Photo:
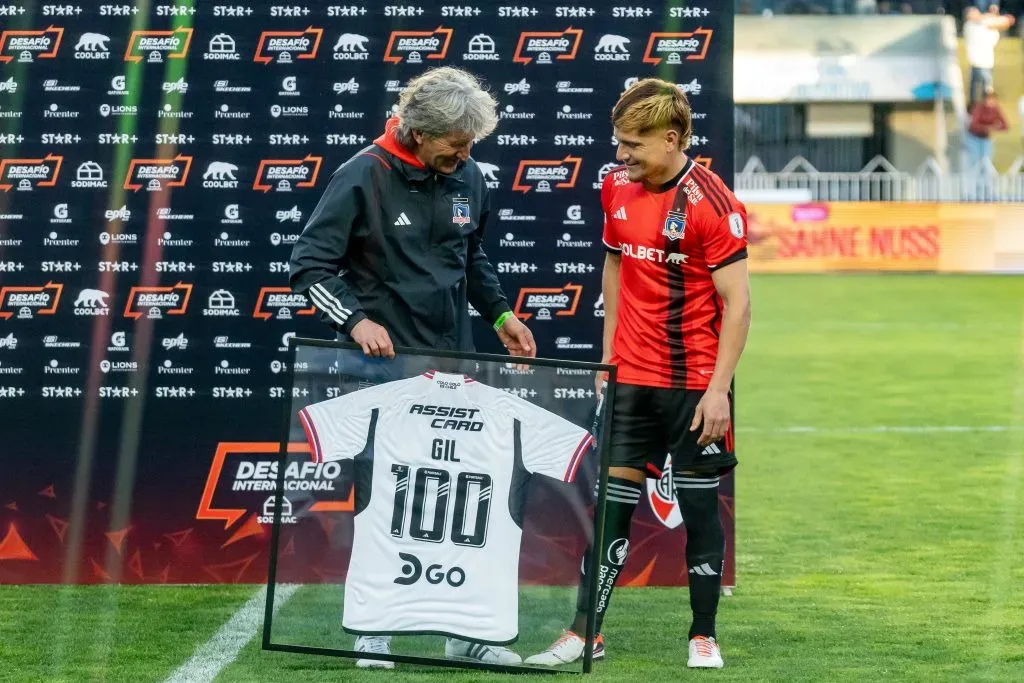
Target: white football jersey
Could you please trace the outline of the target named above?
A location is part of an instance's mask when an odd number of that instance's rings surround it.
[[[525,492],[532,473],[570,482],[594,441],[588,431],[525,400],[462,375],[429,372],[416,377],[382,384],[308,406],[299,412],[316,461],[354,459],[356,503],[353,544],[345,588],[343,628],[355,634],[439,634],[493,644],[512,643],[518,636],[518,568]]]

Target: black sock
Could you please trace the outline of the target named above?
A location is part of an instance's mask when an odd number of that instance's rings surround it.
[[[683,517],[687,535],[685,555],[687,563],[690,601],[693,618],[688,637],[703,636],[716,637],[716,617],[724,565],[725,537],[719,516],[718,501],[718,477],[678,474],[675,478],[676,493]]]
[[[607,499],[598,573],[598,603],[595,633],[600,632],[604,614],[607,610],[614,585],[625,563],[628,552],[629,538],[632,515],[640,498],[643,485],[617,477],[609,477]],[[582,637],[586,631],[590,594],[589,590],[591,573],[590,560],[592,546],[588,546],[583,561],[577,599],[577,614],[570,630]]]

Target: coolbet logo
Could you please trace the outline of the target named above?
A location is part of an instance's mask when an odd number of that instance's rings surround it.
[[[517,45],[513,62],[524,64],[529,64],[535,60],[539,64],[551,64],[553,54],[555,59],[566,61],[575,59],[584,32],[571,26],[564,31],[560,32],[522,32]]]
[[[6,30],[0,33],[0,63],[7,63],[13,60],[16,54],[19,62],[30,62],[37,58],[44,59],[51,59],[56,57],[63,35],[64,29],[51,26],[42,30]]]
[[[179,282],[172,286],[133,286],[130,291],[124,311],[124,316],[137,319],[145,315],[150,319],[159,319],[165,315],[181,315],[185,313],[191,294],[193,285]]]
[[[259,63],[268,64],[275,60],[279,63],[292,63],[295,59],[310,60],[316,59],[323,33],[323,29],[310,26],[301,31],[264,31],[261,35],[254,56],[254,61]]]
[[[322,162],[322,157],[307,156],[303,159],[293,160],[262,160],[258,168],[253,189],[268,192],[272,189],[279,191],[290,191],[295,188],[305,188],[315,186]]]
[[[37,315],[53,315],[56,311],[62,291],[64,285],[48,282],[41,286],[8,286],[0,287],[0,319],[8,319],[16,314],[19,319],[29,319]]]
[[[568,283],[563,288],[522,288],[514,309],[515,314],[524,321],[536,316],[538,320],[551,320],[553,310],[556,316],[574,316],[582,291],[582,286]]]
[[[699,28],[692,32],[686,33],[669,33],[657,32],[651,33],[644,56],[643,62],[655,65],[660,64],[663,59],[670,64],[678,64],[685,60],[702,60],[706,58],[713,31],[709,29]]]
[[[575,186],[576,180],[582,161],[579,157],[567,156],[561,160],[522,160],[519,165],[512,190],[527,193],[533,188],[540,192],[550,192],[554,188],[571,188]]]
[[[262,287],[259,294],[254,310],[253,317],[266,320],[274,317],[280,319],[291,319],[293,315],[312,315],[315,311],[315,307],[311,305],[303,294],[293,292],[289,287]]]
[[[271,524],[274,511],[274,495],[278,474],[280,444],[275,442],[228,442],[219,443],[212,462],[196,515],[196,520],[223,520],[227,529],[248,514],[255,515],[259,524]],[[342,466],[338,462],[314,463],[310,458],[310,449],[307,443],[289,443],[285,469],[284,493],[281,503],[282,522],[295,523],[298,511],[288,497],[295,492],[301,492],[304,502],[312,495],[317,499],[304,512],[318,513],[331,512],[350,512],[354,510],[353,484],[342,479]]]
[[[31,159],[0,159],[0,190],[9,191],[16,185],[18,190],[30,190],[34,187],[53,187],[57,181],[64,156],[56,156],[48,153],[45,158]]]
[[[123,187],[127,190],[139,191],[145,185],[146,189],[158,191],[166,187],[181,187],[185,185],[191,167],[192,157],[179,154],[172,159],[132,159],[127,172]]]
[[[132,32],[127,45],[124,60],[130,62],[140,62],[145,56],[147,63],[160,63],[168,59],[182,59],[187,55],[193,32],[192,28],[180,27],[170,31],[162,30],[137,30]]]
[[[432,31],[393,31],[391,35],[384,54],[384,62],[397,64],[404,60],[411,64],[422,63],[423,59],[441,60],[446,57],[453,31],[452,29],[439,26]]]

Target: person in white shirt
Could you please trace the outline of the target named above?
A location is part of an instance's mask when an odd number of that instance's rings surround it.
[[[987,13],[983,13],[976,7],[968,7],[965,11],[963,33],[966,55],[970,71],[968,93],[968,110],[978,101],[983,100],[987,89],[994,87],[993,74],[995,59],[995,48],[1000,38],[1000,32],[1014,25],[1016,19],[1011,15],[999,15],[999,5],[992,5]]]

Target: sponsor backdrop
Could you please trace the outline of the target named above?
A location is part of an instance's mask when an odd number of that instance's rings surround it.
[[[602,318],[599,183],[615,163],[608,112],[622,90],[635,78],[657,74],[684,87],[695,106],[692,156],[732,179],[732,9],[712,2],[552,3],[162,2],[133,4],[10,2],[0,4],[0,404],[6,476],[0,482],[0,581],[137,582],[264,581],[266,573],[268,494],[283,401],[291,392],[287,351],[288,336],[329,337],[309,302],[286,287],[289,252],[334,169],[379,134],[405,82],[431,65],[456,64],[480,73],[500,102],[501,122],[495,134],[474,148],[493,194],[486,246],[518,314],[532,327],[544,356],[599,361]],[[652,485],[653,502],[638,517],[625,584],[685,584],[678,519]],[[324,492],[323,515],[344,515],[349,493],[329,468],[313,467],[297,443],[286,474],[296,487]],[[594,408],[591,378],[568,377],[554,391],[566,415],[579,418]],[[726,584],[733,584],[732,478],[722,489],[729,544]],[[484,320],[476,334],[481,352],[500,350]]]
[[[750,269],[757,272],[896,271],[1024,273],[1024,206],[993,204],[900,203],[847,203],[748,205]]]

